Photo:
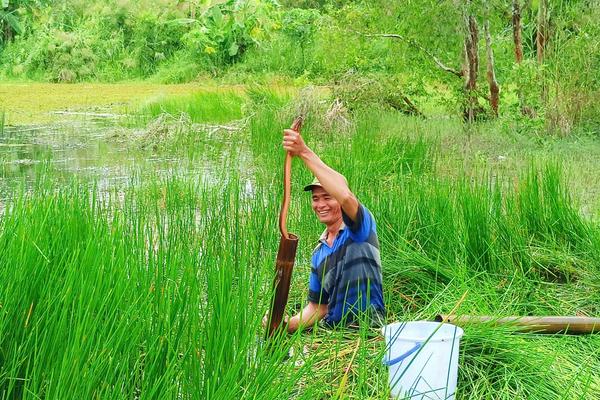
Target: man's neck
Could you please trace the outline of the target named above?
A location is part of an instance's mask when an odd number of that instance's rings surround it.
[[[339,220],[331,224],[326,226],[327,234],[327,241],[330,246],[332,245],[337,235],[338,234],[343,222],[342,218],[339,219]]]

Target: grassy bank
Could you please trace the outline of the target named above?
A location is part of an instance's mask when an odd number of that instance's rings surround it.
[[[56,122],[66,117],[52,112],[104,112],[121,113],[126,107],[137,106],[144,102],[167,96],[185,96],[194,91],[209,92],[222,90],[213,83],[207,85],[197,84],[167,85],[159,85],[150,83],[92,84],[48,84],[31,82],[23,83],[4,83],[0,85],[0,108],[5,110],[8,123],[13,124],[42,123]],[[235,87],[222,88],[228,90],[235,90]]]
[[[170,85],[147,82],[136,82],[112,84],[104,83],[58,84],[32,82],[0,82],[0,110],[4,110],[7,124],[16,125],[58,122],[70,116],[56,113],[71,112],[76,114],[95,113],[109,113],[122,114],[134,112],[154,118],[163,112],[181,113],[186,112],[194,117],[194,107],[203,107],[212,95],[212,107],[221,107],[227,93],[231,94],[231,99],[225,102],[231,111],[222,118],[241,117],[243,103],[240,98],[245,96],[247,85],[225,83],[207,78],[204,82]],[[274,78],[263,84],[275,93],[290,96],[298,91],[296,87]],[[199,123],[202,117],[213,117],[213,113],[204,112],[198,118]]]

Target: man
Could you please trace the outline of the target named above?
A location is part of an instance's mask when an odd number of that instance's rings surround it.
[[[357,323],[359,314],[366,315],[374,324],[381,325],[385,316],[385,309],[382,290],[381,267],[378,238],[375,229],[375,222],[371,214],[357,199],[349,188],[344,176],[328,166],[306,145],[298,132],[290,129],[284,131],[283,148],[293,156],[300,158],[315,177],[314,181],[303,189],[312,192],[312,207],[318,218],[326,227],[312,256],[312,266],[309,284],[308,304],[298,314],[287,320],[287,330],[291,333],[322,320],[328,325],[349,324]]]

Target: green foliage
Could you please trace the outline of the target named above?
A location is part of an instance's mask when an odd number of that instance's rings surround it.
[[[333,2],[330,0],[283,0],[279,2],[285,6],[291,8],[316,9],[322,9]]]
[[[218,1],[199,11],[200,17],[192,18],[173,7],[163,10],[147,7],[142,3],[115,2],[110,4],[95,3],[91,5],[79,4],[74,0],[71,8],[65,9],[57,7],[41,7],[34,17],[30,18],[28,33],[18,42],[8,46],[4,55],[9,75],[20,76],[32,76],[43,74],[48,80],[69,82],[94,79],[109,80],[151,76],[159,71],[166,71],[174,64],[191,61],[192,65],[179,67],[180,75],[173,76],[173,70],[164,79],[170,81],[190,80],[201,70],[209,70],[215,73],[222,67],[237,61],[247,49],[267,38],[269,32],[278,27],[275,18],[275,3],[268,0],[260,1]]]
[[[123,7],[115,9],[93,6],[85,10],[73,9],[66,13],[51,7],[42,9],[37,20],[31,21],[35,29],[35,34],[24,36],[22,47],[15,43],[6,48],[5,56],[11,60],[10,73],[17,76],[21,75],[30,76],[42,73],[48,80],[69,82],[93,79],[114,80],[143,75],[148,75],[154,72],[157,65],[170,56],[182,44],[178,41],[183,31],[180,26],[167,24],[168,15],[164,16],[142,12],[134,19]]]
[[[191,24],[192,28],[186,33],[183,39],[188,49],[200,60],[208,60],[213,68],[218,68],[235,62],[251,47],[266,38],[270,31],[277,28],[277,24],[273,19],[276,3],[270,0],[252,1],[243,1],[230,0],[226,1],[219,1],[206,9],[198,19],[181,21],[182,23]]]
[[[411,82],[403,82],[396,76],[391,77],[387,75],[379,74],[344,74],[336,78],[336,84],[333,89],[333,95],[338,98],[352,110],[363,109],[383,108],[396,110],[403,113],[411,115],[423,115],[411,99],[415,99],[415,96],[424,94],[418,92],[418,87]]]
[[[9,11],[5,9],[0,11],[0,30],[4,32],[2,39],[3,42],[9,39],[10,35],[22,33],[22,29],[18,19],[15,15],[15,11]]]
[[[177,52],[170,58],[165,60],[157,66],[156,72],[152,79],[154,79],[162,83],[179,83],[190,82],[198,79],[205,71],[205,67],[199,66],[198,57],[191,52],[183,50]]]
[[[593,132],[600,132],[600,108],[597,98],[597,94],[600,90],[600,78],[597,72],[600,67],[600,25],[597,21],[600,17],[600,7],[590,2],[561,2],[553,6],[551,13],[555,17],[551,19],[552,35],[547,52],[547,59],[542,72],[548,89],[548,100],[545,105],[547,131],[564,136],[576,131],[578,126]]]
[[[39,6],[46,1],[40,0],[34,1],[28,0],[2,0],[0,4],[0,54],[8,41],[11,41],[14,37],[23,34],[23,28],[21,20],[21,14],[25,13],[29,7]]]
[[[100,1],[66,0],[59,2],[40,0],[3,1],[0,13],[0,74],[5,77],[27,78],[66,82],[89,81],[116,81],[125,79],[150,78],[169,83],[185,82],[213,75],[231,82],[256,82],[276,75],[306,83],[329,84],[346,76],[378,76],[382,96],[371,94],[366,97],[389,99],[398,85],[385,82],[401,82],[402,92],[410,99],[419,96],[426,113],[462,115],[466,105],[463,78],[443,70],[439,63],[455,71],[462,71],[464,37],[463,8],[456,2],[430,0],[406,3],[385,1],[289,0],[280,5],[275,0],[215,0],[199,2],[185,2],[116,0]],[[596,2],[579,0],[550,4],[549,38],[543,63],[539,64],[536,56],[537,2],[523,2],[522,17],[524,61],[517,67],[513,50],[511,5],[492,1],[490,13],[478,2],[464,9],[476,17],[480,29],[477,92],[479,114],[483,119],[491,117],[485,73],[485,47],[482,29],[484,18],[489,17],[497,80],[501,89],[500,115],[514,119],[533,118],[523,123],[541,132],[565,136],[573,132],[598,131],[600,124],[597,97],[600,87],[598,69],[600,8]],[[394,33],[396,38],[376,36],[382,33]],[[348,81],[347,91],[361,91],[360,84],[352,90]]]
[[[124,68],[131,69],[137,73],[134,75],[149,76],[156,72],[156,68],[165,60],[171,58],[176,51],[184,46],[180,37],[186,32],[184,28],[176,24],[170,23],[172,16],[155,15],[148,12],[139,15],[125,26],[123,32],[123,46],[132,50],[131,54],[123,59],[122,63]]]
[[[291,42],[299,45],[301,53],[301,62],[299,66],[299,71],[304,71],[305,65],[305,53],[306,49],[313,41],[315,33],[318,28],[317,23],[320,17],[320,13],[316,10],[312,9],[302,9],[296,8],[285,12],[282,21],[282,32],[289,38]]]

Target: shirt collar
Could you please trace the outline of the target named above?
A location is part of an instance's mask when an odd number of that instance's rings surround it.
[[[319,238],[319,240],[317,240],[321,243],[325,243],[326,244],[328,233],[327,229],[326,228]],[[338,236],[339,238],[339,233],[341,233],[346,227],[345,223],[342,220],[342,223],[338,231]]]

